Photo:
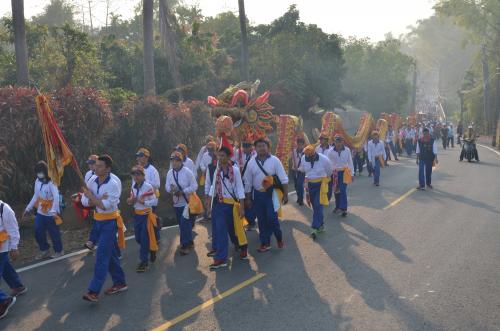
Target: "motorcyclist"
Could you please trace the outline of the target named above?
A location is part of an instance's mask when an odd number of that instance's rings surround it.
[[[469,126],[463,137],[463,141],[465,142],[465,141],[469,142],[472,146],[475,160],[479,163],[478,151],[476,147],[475,139],[476,137],[474,130],[472,126]],[[465,155],[465,144],[462,144],[462,148],[460,156],[460,161],[463,161],[463,159]]]

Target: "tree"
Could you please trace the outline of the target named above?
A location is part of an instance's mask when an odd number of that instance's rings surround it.
[[[246,23],[247,19],[246,18],[244,0],[238,0],[239,14],[239,18],[241,34],[241,54],[242,58],[241,69],[241,75],[243,80],[249,80],[249,60],[248,45],[248,41]]]
[[[182,92],[181,88],[182,84],[181,75],[179,69],[180,65],[178,55],[177,38],[174,31],[172,22],[176,18],[170,11],[166,0],[160,0],[159,3],[160,30],[161,40],[161,45],[166,54],[169,69],[177,94],[179,100],[182,100]]]
[[[71,4],[65,0],[52,0],[48,5],[44,7],[43,13],[39,15],[34,18],[35,23],[50,26],[48,27],[62,26],[65,24],[74,25],[74,21],[73,8]]]
[[[11,0],[12,8],[12,16],[13,22],[14,38],[16,61],[16,76],[18,85],[28,85],[29,81],[28,64],[28,52],[27,47],[25,27],[24,10],[24,0]]]
[[[156,95],[155,88],[154,51],[153,36],[153,0],[143,0],[143,36],[144,70],[144,95]]]

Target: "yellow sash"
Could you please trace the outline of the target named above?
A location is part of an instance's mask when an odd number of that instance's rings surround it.
[[[0,243],[2,243],[8,240],[9,239],[9,235],[8,235],[7,231],[3,230],[4,231],[0,231]]]
[[[160,190],[159,189],[155,189],[155,195],[157,199],[160,197]]]
[[[41,207],[43,213],[48,213],[48,211],[52,208],[53,202],[53,200],[46,200],[39,197],[35,203],[34,206],[35,208]],[[54,218],[56,225],[61,225],[63,222],[61,217],[59,216],[61,215],[56,214],[54,217]]]
[[[139,210],[135,209],[135,214],[138,215],[148,215],[147,220],[147,229],[149,240],[149,247],[150,251],[154,251],[154,252],[158,251],[157,239],[156,238],[155,232],[154,230],[157,225],[157,222],[156,215],[153,213],[151,208],[147,208],[149,209]]]
[[[117,224],[118,230],[118,245],[120,249],[124,249],[125,247],[124,223],[124,222],[119,210],[116,211],[111,213],[98,213],[97,210],[94,214],[94,220],[97,221],[102,221],[111,220],[115,219]]]
[[[233,205],[233,220],[235,233],[238,239],[238,242],[240,246],[245,245],[247,244],[247,240],[244,228],[243,219],[239,217],[240,204],[239,202],[235,202],[234,199],[230,198],[224,198],[223,201],[226,205],[227,204]]]
[[[343,180],[344,184],[348,184],[352,183],[352,175],[349,167],[346,167],[342,170],[344,171]]]
[[[200,176],[199,183],[200,186],[204,186],[206,181],[206,176],[204,172],[202,172]]]
[[[265,176],[262,183],[264,189],[259,191],[264,192],[268,189],[274,185],[274,177],[272,176]],[[280,205],[280,207],[277,212],[278,216],[278,218],[282,218],[283,217],[282,204],[283,194],[282,190],[278,189],[273,189],[276,191]]]
[[[382,155],[380,155],[377,157],[380,163],[381,168],[384,168],[385,167],[385,163]]]
[[[330,182],[330,178],[326,177],[320,177],[322,178],[312,179],[314,180],[309,180],[309,182],[314,183],[320,183],[321,181],[320,192],[320,204],[326,206],[330,205],[329,204],[328,195],[328,183]]]

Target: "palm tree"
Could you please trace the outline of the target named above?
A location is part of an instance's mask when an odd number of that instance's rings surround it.
[[[155,84],[154,61],[153,34],[153,0],[143,0],[143,42],[144,64],[144,95],[155,95]]]
[[[246,25],[246,17],[244,4],[244,0],[238,0],[239,12],[239,16],[241,35],[242,60],[241,69],[241,74],[244,80],[249,81],[249,62],[248,45],[248,41]]]
[[[18,85],[28,85],[29,81],[28,62],[28,57],[26,37],[25,27],[24,10],[24,0],[11,0],[14,35],[15,46],[16,64],[16,76]]]

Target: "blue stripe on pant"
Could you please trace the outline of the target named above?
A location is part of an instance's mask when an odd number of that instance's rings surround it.
[[[117,228],[116,219],[111,220],[99,221],[95,221],[94,220],[98,239],[97,244],[96,259],[93,277],[88,288],[89,292],[99,294],[105,282],[108,272],[110,273],[114,285],[121,285],[126,284],[124,273],[120,265],[120,261],[118,257],[117,232]]]
[[[134,230],[135,238],[136,242],[140,245],[139,257],[141,262],[146,263],[148,262],[149,244],[149,237],[147,229],[148,215],[134,215]]]
[[[380,161],[377,157],[375,159],[373,171],[374,177],[374,184],[379,184],[380,180],[380,170],[381,166]]]
[[[50,247],[47,241],[47,231],[51,239],[55,253],[61,252],[63,248],[61,238],[59,227],[55,222],[54,217],[50,216],[45,216],[37,213],[35,219],[35,238],[38,244],[41,251],[47,251]]]
[[[23,287],[23,285],[17,273],[10,263],[9,258],[8,252],[2,252],[0,255],[0,278],[3,278],[7,284],[11,289]],[[0,289],[0,302],[4,300],[9,298],[10,296],[8,295]]]
[[[300,171],[294,171],[294,186],[296,191],[297,197],[298,202],[303,202],[304,196],[304,189],[305,173]]]
[[[309,194],[310,199],[313,210],[313,216],[312,225],[311,225],[313,229],[317,229],[323,225],[324,217],[323,210],[324,206],[320,204],[320,192],[321,182],[317,183],[313,183],[309,182],[308,184]]]
[[[188,245],[193,243],[192,229],[193,219],[187,219],[182,216],[185,206],[181,206],[183,207],[175,207],[176,217],[179,225],[180,235],[180,241],[181,247],[184,247]]]
[[[227,260],[228,254],[228,237],[235,246],[241,248],[246,248],[246,245],[240,247],[234,229],[233,209],[233,205],[217,202],[219,201],[214,201],[211,215],[213,224],[214,224],[213,231],[215,230],[216,235],[212,234],[212,240],[215,241],[216,252],[215,259],[220,260]]]
[[[427,183],[427,185],[431,185],[432,179],[432,169],[433,161],[431,160],[425,161],[420,159],[419,162],[419,187],[424,187]]]
[[[259,232],[259,236],[261,244],[270,245],[271,235],[274,234],[277,240],[280,241],[282,240],[282,233],[281,231],[277,213],[274,209],[272,198],[272,194],[273,190],[271,189],[265,192],[254,191],[254,195],[253,208],[255,210],[258,220]]]
[[[337,174],[338,185],[339,193],[335,193],[335,202],[336,208],[341,209],[339,210],[347,211],[348,206],[347,195],[347,184],[344,183],[344,171],[338,171]]]

